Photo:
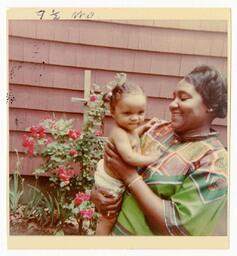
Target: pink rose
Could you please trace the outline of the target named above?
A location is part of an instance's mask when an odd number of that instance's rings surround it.
[[[74,199],[74,201],[75,205],[79,206],[83,201],[89,201],[90,199],[90,195],[86,193],[80,192],[78,193],[77,193]]]
[[[90,208],[91,209],[85,209],[80,211],[80,215],[84,218],[87,219],[91,219],[93,217],[94,211],[94,210]]]
[[[46,138],[44,140],[44,144],[47,145],[51,143],[53,142],[51,141],[53,141],[51,137]]]
[[[95,133],[96,136],[102,136],[103,134],[104,133],[100,130],[97,130]]]
[[[66,171],[68,176],[70,177],[68,178],[72,178],[75,174],[75,171],[71,169]]]
[[[90,101],[93,102],[95,102],[97,100],[97,96],[95,95],[91,95],[90,97]]]

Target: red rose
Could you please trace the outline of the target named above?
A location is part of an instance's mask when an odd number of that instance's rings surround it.
[[[34,139],[31,137],[24,135],[23,136],[22,140],[23,139],[22,143],[23,147],[25,147],[30,155],[33,155],[34,153]]]
[[[72,156],[76,156],[78,153],[76,149],[71,149],[69,152],[70,155]]]
[[[31,126],[30,131],[33,137],[37,138],[41,138],[45,137],[45,129],[41,126],[33,126],[35,125]]]
[[[58,167],[60,168],[56,169],[56,171],[58,174],[58,176],[60,180],[65,182],[69,182],[70,179],[75,175],[75,171],[73,170],[65,170],[64,167]]]
[[[61,181],[65,181],[63,182],[69,181],[69,177],[64,173],[60,173],[62,174],[59,174],[59,178]]]
[[[75,174],[75,171],[71,169],[69,170],[67,170],[67,175],[70,177],[68,178],[72,178]]]
[[[74,140],[76,140],[80,135],[80,131],[70,130],[69,130],[67,134],[68,136]]]
[[[46,136],[45,131],[45,129],[41,126],[39,126],[38,129],[38,135],[41,139],[42,138]]]
[[[74,200],[75,205],[79,205],[78,206],[84,201],[89,201],[90,199],[90,195],[82,192],[78,192],[80,193],[77,193],[74,199]]]
[[[37,127],[33,125],[32,127],[31,125],[30,131],[33,137],[37,137]]]
[[[97,130],[95,133],[96,136],[102,136],[103,134],[104,133],[100,130]]]
[[[95,95],[91,95],[90,97],[90,101],[93,102],[95,102],[97,100],[97,96]]]

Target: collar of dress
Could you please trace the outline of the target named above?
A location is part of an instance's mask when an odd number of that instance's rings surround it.
[[[215,130],[211,128],[210,130],[211,131],[207,133],[193,134],[195,135],[182,136],[177,133],[174,132],[174,135],[175,139],[176,139],[181,142],[196,141],[202,140],[212,137],[217,137],[219,133],[215,131]]]

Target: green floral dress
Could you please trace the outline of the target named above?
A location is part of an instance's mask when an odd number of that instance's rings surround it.
[[[148,153],[153,148],[160,150],[161,156],[157,161],[144,170],[140,170],[142,177],[152,190],[155,193],[163,200],[164,212],[166,228],[170,235],[210,235],[213,229],[217,223],[222,210],[226,204],[227,196],[227,152],[223,146],[217,138],[217,133],[212,131],[208,134],[201,134],[190,137],[182,138],[173,132],[170,123],[161,120],[146,133],[142,139],[142,151]],[[127,190],[124,194],[122,207],[116,223],[113,229],[112,235],[154,235],[147,224],[146,217],[131,193]]]

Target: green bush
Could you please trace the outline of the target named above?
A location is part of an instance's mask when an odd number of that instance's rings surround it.
[[[103,147],[105,141],[103,135],[103,119],[106,113],[106,104],[105,100],[106,91],[97,93],[92,92],[92,94],[87,102],[85,114],[85,121],[81,130],[76,130],[73,126],[73,120],[51,118],[47,118],[39,123],[28,128],[30,135],[23,135],[23,140],[22,142],[28,156],[33,157],[37,156],[42,158],[42,164],[33,171],[37,179],[39,175],[47,174],[49,178],[49,183],[52,188],[53,193],[44,194],[36,187],[31,186],[31,197],[25,210],[25,217],[35,216],[42,223],[56,223],[60,228],[57,233],[63,230],[64,223],[71,218],[75,218],[79,225],[79,234],[93,234],[97,219],[97,214],[94,206],[90,199],[90,191],[94,181],[93,174],[95,170],[98,160],[103,157]],[[23,195],[15,184],[15,200]]]

